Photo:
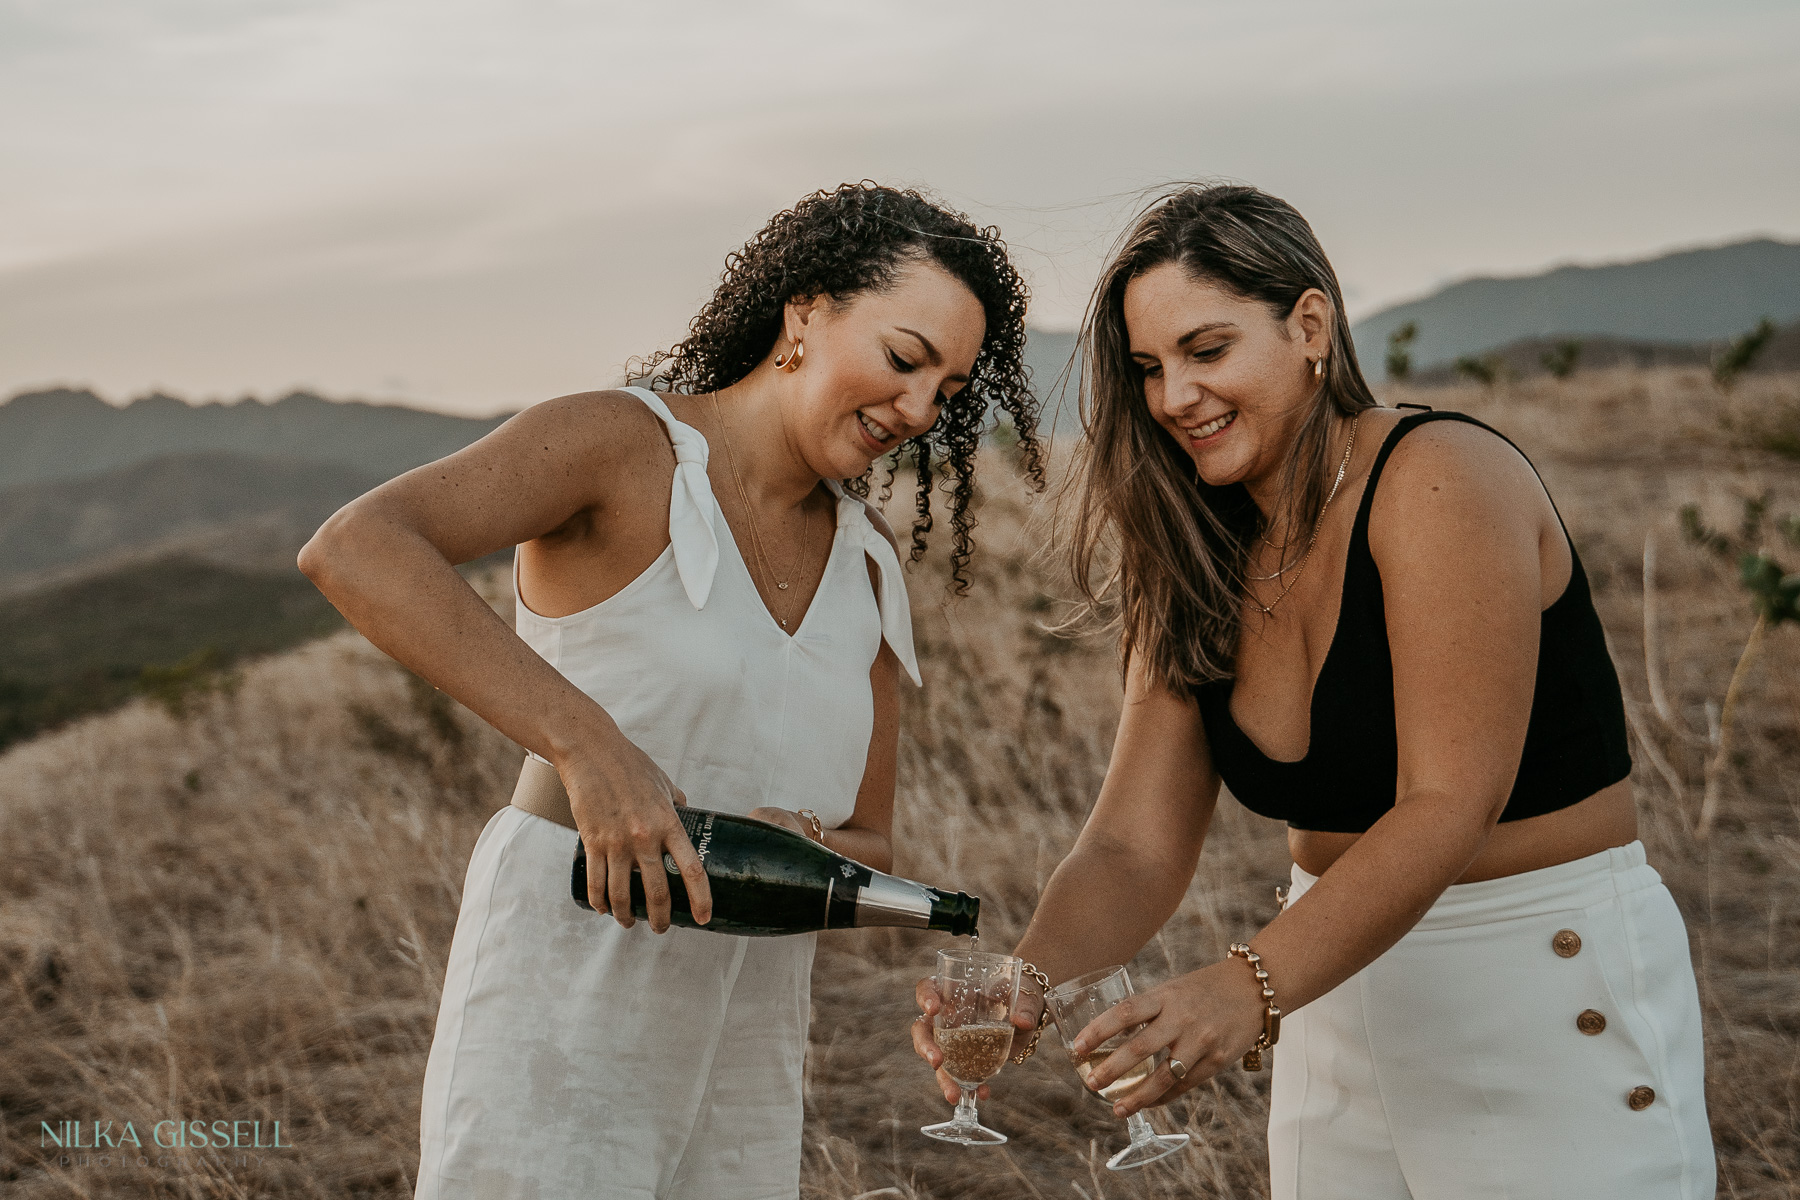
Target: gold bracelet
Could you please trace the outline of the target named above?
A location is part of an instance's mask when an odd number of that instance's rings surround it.
[[[797,814],[811,825],[811,838],[822,845],[824,841],[823,823],[816,813],[809,809],[799,809]]]
[[[1244,943],[1232,943],[1229,948],[1229,955],[1243,958],[1253,969],[1265,1005],[1264,1026],[1252,1048],[1243,1056],[1242,1065],[1245,1070],[1254,1072],[1262,1070],[1262,1051],[1274,1046],[1279,1039],[1281,1010],[1274,1002],[1275,993],[1270,985],[1268,973],[1262,968],[1260,955]]]
[[[1047,995],[1051,985],[1047,975],[1031,963],[1025,962],[1022,969],[1037,982],[1042,990],[1041,997],[1043,1002],[1036,1028],[1032,1032],[1030,1040],[1024,1048],[1012,1057],[1011,1061],[1016,1064],[1022,1064],[1034,1054],[1043,1029],[1049,1018]]]

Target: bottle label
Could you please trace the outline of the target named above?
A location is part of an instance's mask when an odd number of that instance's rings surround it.
[[[715,812],[687,807],[680,807],[677,812],[684,829],[694,846],[702,866],[706,865],[714,832]],[[665,868],[672,874],[679,874],[671,856],[665,853]]]

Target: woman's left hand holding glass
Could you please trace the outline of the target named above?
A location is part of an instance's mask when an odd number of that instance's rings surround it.
[[[942,1068],[944,1056],[933,1035],[932,1017],[943,1007],[943,997],[938,991],[935,976],[926,976],[918,982],[914,996],[922,1014],[911,1023],[911,1035],[915,1051],[935,1072],[937,1082],[947,1103],[955,1104],[959,1097],[959,1086]],[[1045,1003],[1034,982],[1021,987],[1010,1017],[1015,1032],[1008,1054],[1009,1062],[1032,1041]],[[982,1082],[977,1093],[978,1100],[989,1099],[989,1086]]]
[[[1089,1081],[1096,1093],[1128,1073],[1131,1067],[1164,1050],[1168,1057],[1140,1086],[1124,1094],[1114,1106],[1115,1115],[1127,1117],[1146,1108],[1166,1104],[1240,1059],[1262,1033],[1264,1006],[1260,989],[1245,963],[1229,958],[1134,995],[1097,1017],[1078,1033],[1074,1051],[1083,1054],[1141,1023],[1143,1027],[1105,1060]],[[1179,1080],[1170,1070],[1169,1059],[1181,1063],[1186,1070]]]

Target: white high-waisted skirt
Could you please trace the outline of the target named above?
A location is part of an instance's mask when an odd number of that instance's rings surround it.
[[[1566,1197],[1584,1200],[1706,1200],[1715,1194],[1715,1162],[1705,1107],[1701,1017],[1685,928],[1672,898],[1636,842],[1571,862],[1504,878],[1449,887],[1412,931],[1358,975],[1286,1018],[1274,1057],[1269,1146],[1274,1200],[1473,1200]],[[1295,865],[1290,904],[1317,880]]]

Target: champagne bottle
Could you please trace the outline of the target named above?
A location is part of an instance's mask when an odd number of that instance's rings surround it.
[[[938,930],[958,935],[975,933],[980,901],[964,893],[943,891],[871,869],[799,834],[762,820],[682,806],[676,810],[708,876],[713,903],[712,920],[701,926],[692,917],[684,881],[671,855],[662,856],[671,895],[671,924],[744,936],[775,936],[849,927],[890,926]],[[589,911],[585,846],[578,838],[571,876],[571,891],[576,904]],[[647,906],[641,877],[634,867],[630,887],[633,914],[646,920]]]

